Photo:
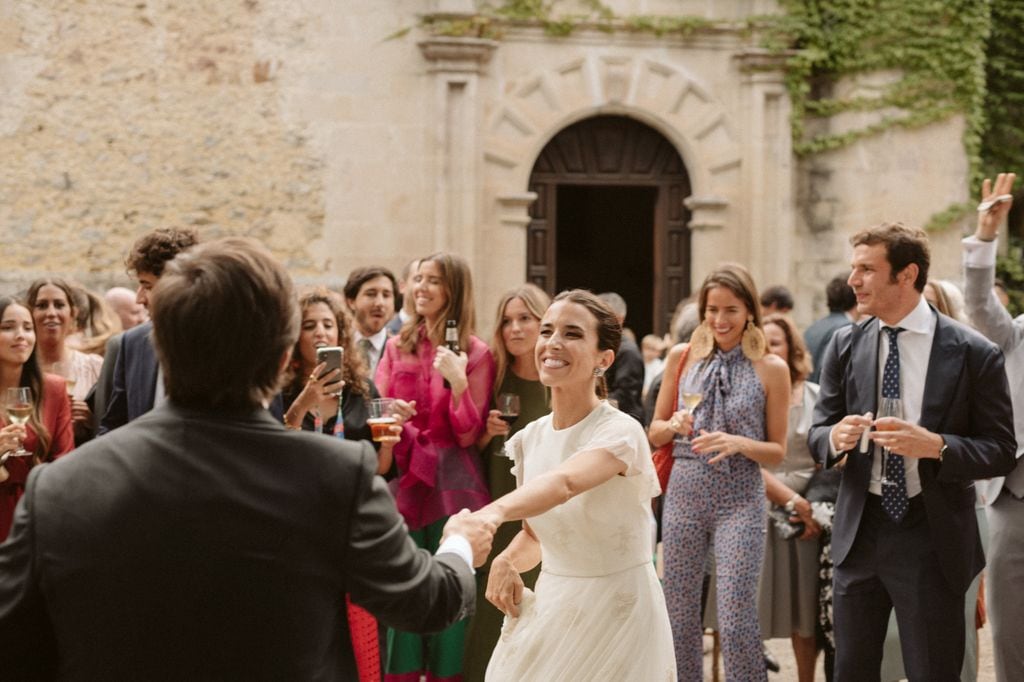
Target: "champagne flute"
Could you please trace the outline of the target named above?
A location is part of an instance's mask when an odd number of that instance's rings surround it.
[[[706,368],[699,364],[690,369],[690,371],[683,376],[680,382],[680,394],[683,405],[688,413],[693,414],[698,405],[702,402],[703,396],[703,386],[706,373]],[[681,442],[686,443],[690,442],[690,436],[681,436]]]
[[[883,396],[879,405],[878,418],[887,417],[903,418],[903,409],[902,400],[898,398],[884,398]],[[897,485],[896,481],[889,479],[888,474],[888,463],[893,454],[888,448],[882,447],[881,474],[881,479],[880,481],[882,485]]]
[[[27,387],[12,387],[7,389],[4,398],[4,404],[5,412],[10,423],[18,425],[25,425],[31,416],[33,408],[31,389]],[[24,449],[20,442],[18,448],[10,455],[16,457],[26,457],[32,454]]]
[[[500,418],[511,427],[514,422],[518,419],[520,411],[520,399],[518,395],[513,393],[500,393],[497,399],[497,408],[500,413]]]

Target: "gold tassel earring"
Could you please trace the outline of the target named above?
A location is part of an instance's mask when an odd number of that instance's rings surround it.
[[[696,359],[702,359],[709,356],[714,346],[714,337],[709,324],[706,319],[695,329],[691,336],[689,354]]]
[[[765,355],[767,347],[766,339],[762,330],[754,325],[753,316],[750,315],[746,327],[742,335],[741,345],[743,354],[751,361],[756,361],[760,359]]]

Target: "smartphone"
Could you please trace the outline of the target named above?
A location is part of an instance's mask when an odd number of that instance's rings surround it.
[[[321,373],[321,377],[336,369],[340,370],[342,366],[343,347],[323,347],[317,348],[316,355],[317,363],[327,363],[324,369]],[[339,374],[338,381],[342,380]]]

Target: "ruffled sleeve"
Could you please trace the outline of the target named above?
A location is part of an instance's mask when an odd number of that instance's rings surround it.
[[[627,465],[624,475],[635,480],[641,499],[649,499],[661,495],[661,489],[654,467],[649,443],[641,425],[635,419],[605,404],[603,409],[607,410],[577,451],[605,450]]]
[[[523,459],[523,439],[525,430],[521,430],[506,441],[504,448],[505,456],[512,460],[512,466],[509,472],[516,478],[517,488],[523,486],[523,469],[522,465]]]

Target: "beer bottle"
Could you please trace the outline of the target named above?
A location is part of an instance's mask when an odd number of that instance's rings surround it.
[[[456,354],[460,354],[459,337],[457,324],[457,320],[450,319],[446,321],[445,338],[445,344],[449,350]],[[443,383],[445,389],[450,389],[451,387],[449,382],[446,378]]]

